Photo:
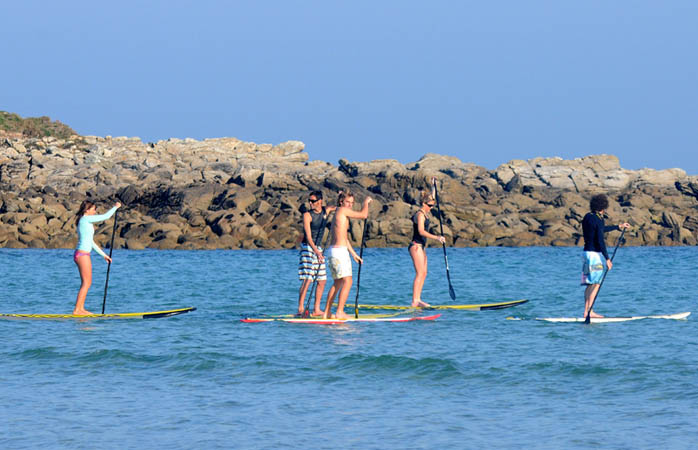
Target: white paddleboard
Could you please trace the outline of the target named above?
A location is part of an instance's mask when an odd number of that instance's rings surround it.
[[[622,322],[646,319],[671,319],[678,320],[685,319],[692,313],[688,312],[665,315],[632,316],[628,317],[613,317],[593,318],[589,319],[591,323],[605,323]],[[562,317],[558,318],[536,318],[536,320],[561,323],[585,322],[585,318]]]

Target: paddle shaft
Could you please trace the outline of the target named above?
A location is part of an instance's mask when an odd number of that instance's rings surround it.
[[[365,239],[367,232],[368,217],[366,218],[364,224],[361,242],[360,247],[359,257],[361,261],[359,264],[357,276],[357,289],[355,301],[355,318],[359,319],[358,318],[358,305],[360,285],[360,280],[361,270],[363,263],[363,251],[365,243]]]
[[[102,309],[102,314],[106,313],[105,312],[105,307],[106,303],[108,286],[109,278],[110,271],[111,261],[109,261],[107,271],[105,285],[103,302]],[[114,221],[112,234],[111,239],[109,254],[111,260],[114,244],[115,233],[117,226],[117,219],[118,211],[115,211],[114,216]]]
[[[591,319],[590,315],[596,300],[603,284],[609,271],[610,270],[606,269],[603,275],[597,291],[592,301],[584,322],[585,324],[589,324]],[[617,241],[616,245],[610,259],[612,262],[621,243],[622,243],[625,231],[625,229],[623,229],[620,236]]]
[[[317,267],[313,279],[313,285],[310,290],[310,294],[306,302],[306,306],[304,312],[304,316],[309,315],[309,308],[312,297],[317,285],[320,268],[322,263],[318,259]],[[329,215],[327,212],[324,217],[320,228],[318,232],[314,238],[314,243],[317,245],[318,242],[322,240]],[[324,244],[323,246],[321,242],[321,248],[325,249],[324,248]],[[329,237],[329,232],[325,240]]]
[[[449,294],[452,300],[456,300],[456,295],[450,279],[450,270],[447,257],[446,246],[445,241],[442,244],[446,269],[447,280],[449,287]],[[441,236],[444,235],[442,222],[441,215],[440,205],[438,193],[436,180],[434,178],[433,184],[438,215],[440,227]]]

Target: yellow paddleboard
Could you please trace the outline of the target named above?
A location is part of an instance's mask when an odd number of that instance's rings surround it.
[[[502,309],[520,305],[529,301],[522,298],[522,300],[509,301],[505,302],[480,304],[443,305],[433,305],[428,307],[414,308],[410,306],[392,305],[374,305],[362,304],[358,305],[360,309],[389,310],[406,310],[410,309],[419,310],[472,310],[476,311]]]
[[[147,319],[162,318],[187,313],[196,310],[195,306],[177,309],[161,311],[126,313],[100,314],[83,315],[61,314],[0,314],[0,319],[13,320],[57,320],[72,319],[85,320],[128,319]]]

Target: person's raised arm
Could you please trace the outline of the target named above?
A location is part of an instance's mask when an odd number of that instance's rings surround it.
[[[104,221],[112,217],[112,216],[121,205],[118,201],[110,210],[103,214],[99,215],[88,215],[81,217],[90,223],[94,223]]]
[[[356,211],[350,208],[345,208],[345,216],[350,218],[359,219],[366,219],[368,216],[368,210],[369,210],[368,206],[372,199],[371,197],[367,197],[364,201],[362,211]]]

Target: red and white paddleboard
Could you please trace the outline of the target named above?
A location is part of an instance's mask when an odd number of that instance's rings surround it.
[[[247,318],[241,319],[242,322],[247,323],[274,322],[299,323],[302,324],[314,324],[331,325],[355,322],[408,322],[421,320],[424,321],[430,321],[440,317],[441,314],[434,314],[436,315],[424,316],[413,316],[391,317],[376,317],[356,318],[352,317],[345,319],[302,318]]]

